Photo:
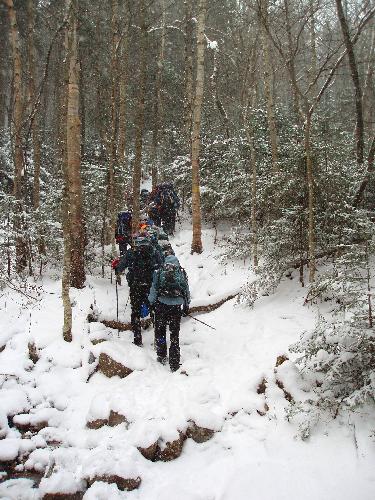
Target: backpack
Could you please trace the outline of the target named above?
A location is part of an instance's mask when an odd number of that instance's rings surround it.
[[[154,249],[150,239],[143,237],[139,237],[134,240],[133,263],[127,277],[129,284],[146,285],[150,286],[151,285],[156,262]]]
[[[129,211],[123,211],[118,213],[116,229],[116,236],[127,236],[131,233],[132,225],[132,213]]]
[[[182,267],[178,266],[168,263],[167,263],[159,270],[159,279],[158,296],[171,297],[180,297],[185,298],[187,287],[187,276],[185,271]]]

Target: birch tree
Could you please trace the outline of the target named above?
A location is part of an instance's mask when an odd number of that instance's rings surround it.
[[[202,106],[204,90],[204,66],[205,44],[205,28],[206,6],[206,0],[199,0],[197,27],[196,73],[195,92],[195,96],[193,105],[192,120],[191,149],[192,181],[192,215],[193,233],[191,249],[191,253],[202,253],[203,249],[201,235],[201,223],[200,182],[200,174],[199,159],[201,142],[200,139]]]

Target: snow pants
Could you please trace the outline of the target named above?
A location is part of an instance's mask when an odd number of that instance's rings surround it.
[[[141,320],[141,307],[143,303],[149,305],[148,298],[149,291],[150,289],[150,285],[131,285],[130,288],[131,315],[131,321],[132,329],[134,336],[134,344],[140,346],[142,345]]]
[[[170,336],[169,363],[172,371],[176,371],[180,365],[180,355],[179,336],[181,317],[181,305],[167,305],[156,301],[155,308],[155,340],[157,355],[159,359],[167,359],[167,353],[166,330],[169,324]]]
[[[162,224],[163,228],[167,235],[173,235],[175,231],[176,217],[176,211],[173,209],[167,209],[162,212]]]

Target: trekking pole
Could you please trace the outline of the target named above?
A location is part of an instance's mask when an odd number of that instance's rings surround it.
[[[216,328],[194,317],[189,314],[187,316],[193,319],[198,322],[199,322],[208,327],[214,330],[216,330]]]
[[[116,291],[116,314],[117,322],[119,319],[119,307],[118,290],[118,285],[117,278],[115,283]]]

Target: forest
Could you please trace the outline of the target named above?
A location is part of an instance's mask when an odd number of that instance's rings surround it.
[[[273,500],[278,498],[331,499],[372,499],[374,449],[375,349],[373,292],[375,281],[375,2],[371,0],[0,0],[0,476],[0,498],[25,499],[53,498],[178,500]],[[162,367],[150,318],[142,319],[143,347],[132,341],[134,301],[129,280],[121,283],[113,260],[119,257],[117,219],[119,211],[131,211],[131,232],[134,238],[145,217],[142,190],[151,193],[171,182],[179,201],[176,230],[170,233],[170,249],[186,270],[192,302],[181,319],[181,365]],[[315,475],[318,479],[307,492],[302,484]],[[337,448],[338,457],[331,477],[327,472]],[[301,466],[306,448],[310,445],[311,461]],[[297,474],[302,482],[288,483]],[[277,479],[268,484],[269,472]],[[258,471],[246,480],[247,471]]]

